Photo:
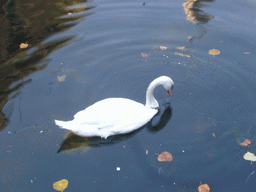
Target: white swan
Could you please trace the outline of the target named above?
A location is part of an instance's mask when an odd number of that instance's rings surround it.
[[[55,120],[55,124],[61,128],[66,129],[71,131],[77,135],[84,137],[88,137],[99,136],[106,139],[109,136],[119,134],[123,134],[131,132],[141,127],[151,120],[158,111],[159,105],[153,94],[154,89],[161,84],[166,90],[168,95],[171,96],[171,90],[174,84],[173,80],[166,76],[161,76],[152,81],[149,86],[146,93],[146,105],[137,102],[129,99],[123,98],[110,98],[102,100],[75,114],[73,121],[63,121]]]

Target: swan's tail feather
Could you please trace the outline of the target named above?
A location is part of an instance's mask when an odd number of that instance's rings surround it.
[[[99,131],[97,123],[96,125],[93,125],[81,124],[71,121],[66,121],[54,120],[56,125],[63,129],[65,129],[71,131],[75,134],[79,135],[80,136],[86,137],[101,136],[101,137],[106,139],[109,135],[109,133],[108,132],[104,133],[98,132]]]
[[[69,130],[73,130],[74,124],[72,121],[66,121],[54,120],[56,125],[58,125],[60,128]]]

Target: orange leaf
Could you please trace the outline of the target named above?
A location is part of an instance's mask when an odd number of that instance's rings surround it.
[[[198,191],[201,192],[210,192],[210,186],[209,188],[208,184],[202,184],[198,187]]]
[[[149,56],[145,53],[141,53],[142,57],[147,57]]]
[[[217,136],[213,133],[212,132],[213,137],[215,137]]]
[[[162,152],[162,153],[158,155],[158,161],[163,162],[161,161],[168,162],[173,161],[173,157],[172,157],[171,153],[164,151],[166,152]]]
[[[246,140],[242,143],[239,144],[242,146],[247,146],[252,143],[251,142],[251,141],[247,139],[244,139]]]

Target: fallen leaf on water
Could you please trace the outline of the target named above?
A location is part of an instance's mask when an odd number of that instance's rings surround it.
[[[202,184],[198,187],[198,191],[201,192],[210,192],[210,188],[208,184]]]
[[[220,51],[216,49],[210,49],[208,53],[211,55],[219,55],[220,53]]]
[[[142,57],[147,57],[149,56],[145,53],[141,53]]]
[[[146,154],[148,154],[148,150],[146,150]]]
[[[59,181],[58,181],[54,183],[53,182],[53,187],[55,190],[63,192],[68,186],[68,180],[64,179],[63,179]]]
[[[187,38],[190,40],[192,40],[193,36],[188,36]]]
[[[189,58],[192,56],[186,54],[175,52],[176,55],[183,56]]]
[[[250,52],[244,52],[244,54],[250,54]]]
[[[61,82],[65,81],[66,75],[61,75],[63,76],[57,76],[59,82]]]
[[[242,146],[247,146],[252,143],[251,142],[251,141],[247,139],[245,139],[245,141],[239,144]]]
[[[21,49],[27,48],[28,46],[28,44],[26,43],[21,43],[20,46]]]
[[[246,160],[252,161],[256,161],[256,157],[253,153],[249,152],[248,152],[244,154],[243,158]]]
[[[163,46],[160,46],[160,49],[163,50],[167,50],[167,47]]]
[[[179,50],[187,51],[187,47],[185,46],[181,46],[183,47],[177,47],[178,51]]]
[[[215,137],[217,136],[213,133],[212,132],[213,137]]]
[[[173,157],[172,157],[171,153],[164,151],[166,152],[162,152],[162,153],[158,155],[158,161],[162,162],[165,161],[163,162],[168,162],[173,161]]]

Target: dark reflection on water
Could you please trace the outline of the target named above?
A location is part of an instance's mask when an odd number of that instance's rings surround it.
[[[123,141],[128,139],[132,137],[139,132],[145,127],[147,127],[147,128],[150,132],[155,133],[163,129],[169,121],[171,118],[171,109],[169,105],[164,111],[165,112],[161,113],[161,109],[158,113],[154,118],[160,115],[160,119],[156,125],[152,126],[152,120],[146,125],[139,129],[128,134],[121,135],[111,136],[106,139],[102,139],[99,137],[83,137],[73,134],[75,133],[70,133],[67,137],[62,143],[61,146],[57,152],[57,153],[77,148],[83,146],[98,147],[102,146],[115,144]]]
[[[0,131],[8,124],[8,116],[10,116],[12,112],[12,105],[10,109],[6,109],[7,113],[5,116],[1,111],[7,102],[9,96],[25,84],[30,82],[31,79],[24,80],[25,77],[34,72],[42,70],[46,68],[49,61],[43,59],[55,50],[60,48],[72,39],[75,35],[59,38],[51,42],[41,45],[42,42],[48,37],[56,33],[69,29],[77,24],[80,19],[87,15],[80,15],[73,16],[72,14],[77,14],[93,8],[94,7],[86,7],[68,8],[68,6],[74,5],[87,1],[81,0],[68,0],[47,2],[40,0],[33,1],[29,0],[23,1],[18,1],[10,0],[2,3],[0,14],[1,27],[0,32],[2,36],[0,39],[0,109]],[[23,49],[19,48],[21,43],[29,44],[27,48]],[[16,97],[17,94],[11,96],[11,98]]]
[[[216,0],[186,0],[183,4],[184,9],[187,16],[187,20],[188,20],[195,24],[204,24],[208,22],[215,17],[206,13],[201,10],[200,8],[206,6],[202,3],[209,2],[213,2]]]

